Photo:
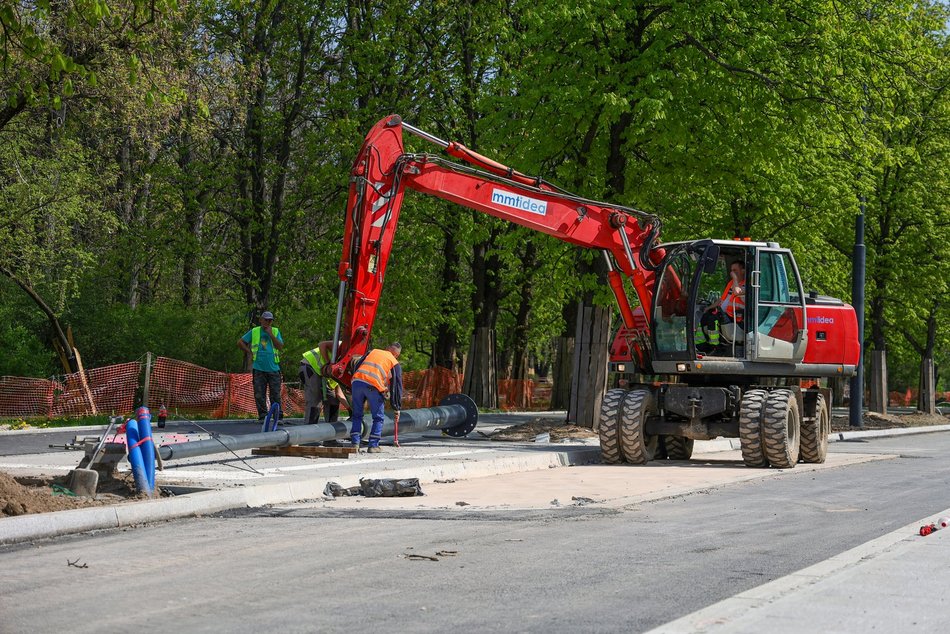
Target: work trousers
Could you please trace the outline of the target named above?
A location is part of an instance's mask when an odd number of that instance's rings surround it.
[[[383,395],[371,385],[363,381],[357,380],[352,382],[352,415],[351,438],[353,444],[358,446],[361,438],[364,410],[364,406],[368,401],[372,418],[372,425],[368,443],[370,447],[378,447],[385,418],[385,401]]]
[[[302,361],[299,368],[299,378],[305,395],[304,424],[315,424],[319,422],[320,415],[323,404],[325,400],[325,383],[323,377],[314,370],[310,363],[306,361]]]
[[[269,394],[270,403],[281,403],[281,389],[282,377],[280,372],[266,372],[254,369],[253,372],[253,385],[255,401],[258,413],[258,420],[263,421],[268,412],[268,402],[267,398]],[[283,409],[281,406],[281,419]]]

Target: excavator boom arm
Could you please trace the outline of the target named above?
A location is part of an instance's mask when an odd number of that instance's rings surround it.
[[[339,265],[340,295],[335,341],[342,342],[329,372],[348,386],[353,372],[352,361],[366,354],[406,187],[542,232],[577,246],[602,250],[607,255],[610,285],[618,302],[626,326],[634,327],[633,313],[624,290],[623,275],[632,282],[643,310],[649,315],[653,289],[653,271],[664,254],[653,246],[661,226],[657,217],[626,207],[590,200],[557,188],[538,178],[530,177],[472,151],[458,143],[444,141],[404,123],[395,115],[378,122],[367,136],[352,168],[347,206],[343,254]],[[427,154],[406,154],[403,145],[403,130],[435,144],[466,164]]]

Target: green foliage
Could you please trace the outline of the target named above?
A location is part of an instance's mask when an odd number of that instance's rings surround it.
[[[911,382],[922,345],[944,364],[950,342],[945,306],[930,301],[947,293],[950,114],[945,4],[903,0],[863,7],[817,0],[788,4],[761,2],[469,2],[312,3],[301,0],[260,4],[215,0],[194,3],[84,0],[72,3],[7,3],[0,15],[0,263],[30,284],[73,331],[87,366],[132,360],[149,351],[221,370],[237,370],[243,361],[234,341],[249,328],[254,310],[272,309],[286,340],[284,374],[295,375],[299,354],[330,336],[334,325],[344,209],[351,161],[371,124],[389,113],[565,188],[661,215],[664,239],[747,236],[793,248],[807,288],[848,299],[855,218],[864,199],[868,252],[869,334],[892,351],[890,368]],[[607,305],[612,295],[590,266],[599,256],[448,203],[407,192],[373,340],[402,340],[406,368],[426,367],[440,332],[465,351],[475,326],[481,254],[497,274],[498,345],[505,351],[514,343],[523,288],[530,291],[529,349],[540,356],[563,327],[563,309],[588,292]],[[46,375],[58,368],[45,318],[15,285],[3,283],[0,373]],[[436,152],[435,147],[407,137],[408,150]],[[528,241],[536,251],[533,266],[524,266]],[[940,324],[929,343],[928,318]]]

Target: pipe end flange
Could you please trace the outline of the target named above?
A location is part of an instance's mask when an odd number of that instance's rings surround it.
[[[477,424],[478,412],[477,406],[473,400],[467,395],[459,393],[447,395],[439,404],[439,406],[460,405],[465,409],[466,415],[466,419],[464,423],[448,428],[444,428],[443,432],[452,437],[464,437],[474,430]]]

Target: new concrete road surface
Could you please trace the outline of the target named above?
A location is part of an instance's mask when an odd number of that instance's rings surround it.
[[[950,513],[950,436],[943,427],[933,433],[904,435],[860,432],[835,436],[827,463],[786,470],[746,469],[731,441],[699,442],[690,462],[656,462],[641,467],[599,465],[595,443],[498,443],[479,436],[457,441],[433,432],[402,439],[402,446],[348,460],[251,457],[247,451],[167,464],[158,479],[207,490],[165,499],[49,514],[44,519],[0,518],[0,562],[5,583],[0,598],[0,632],[175,630],[182,631],[445,631],[451,628],[473,631],[762,632],[908,632],[946,627],[950,611],[943,589],[950,584],[950,530],[919,537],[918,527]],[[412,498],[322,497],[327,481],[351,487],[362,477],[419,477],[426,495]],[[76,452],[7,455],[0,460],[0,471],[64,473],[79,460]],[[514,417],[479,426],[482,431],[525,419]]]

